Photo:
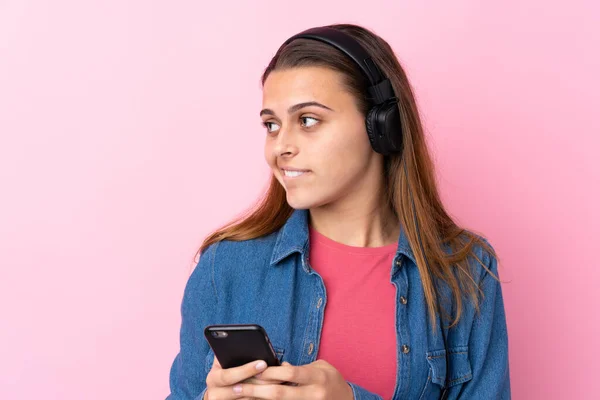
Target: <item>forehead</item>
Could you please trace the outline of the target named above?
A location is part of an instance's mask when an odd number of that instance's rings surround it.
[[[332,104],[341,100],[342,91],[346,96],[350,96],[344,89],[342,82],[342,74],[329,68],[321,67],[299,67],[295,68],[274,71],[270,73],[263,86],[263,106],[273,106],[310,100],[314,100]]]

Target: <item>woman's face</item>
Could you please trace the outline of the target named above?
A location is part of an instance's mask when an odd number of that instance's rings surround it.
[[[382,176],[382,157],[371,149],[365,126],[364,117],[357,107],[355,100],[342,86],[340,73],[321,67],[301,67],[271,72],[263,87],[263,109],[260,114],[266,130],[265,157],[275,176],[285,189],[289,205],[296,209],[309,209],[341,201],[350,207],[355,203],[373,196],[373,180]],[[292,172],[299,169],[305,172]]]

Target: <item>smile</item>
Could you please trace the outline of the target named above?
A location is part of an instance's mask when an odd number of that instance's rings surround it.
[[[296,178],[304,175],[310,172],[311,171],[291,171],[283,170],[284,176],[288,178]]]

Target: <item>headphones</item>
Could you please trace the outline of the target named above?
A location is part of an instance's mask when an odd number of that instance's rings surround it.
[[[390,80],[383,75],[371,57],[359,43],[351,36],[339,30],[328,27],[315,27],[296,34],[285,41],[282,47],[295,39],[302,38],[316,40],[331,45],[344,53],[355,62],[369,82],[368,90],[370,106],[366,116],[366,130],[373,150],[380,154],[387,155],[394,153],[401,153],[403,148],[403,134],[398,104],[399,100],[395,94]]]
[[[398,104],[399,100],[394,91],[389,79],[383,75],[375,63],[360,43],[347,33],[328,27],[314,27],[299,33],[287,39],[281,47],[298,38],[313,39],[331,45],[344,53],[355,62],[369,81],[368,93],[371,105],[366,117],[366,130],[373,150],[380,154],[387,155],[394,153],[401,153],[403,149],[403,132]],[[440,399],[445,400],[448,395],[449,356],[447,348],[445,331],[442,326],[442,337],[445,351],[446,365],[446,381],[441,393]],[[409,191],[420,248],[428,265],[422,243],[418,222],[414,213],[414,201],[411,188],[409,184]],[[408,176],[406,169],[406,163],[403,163],[405,172]]]

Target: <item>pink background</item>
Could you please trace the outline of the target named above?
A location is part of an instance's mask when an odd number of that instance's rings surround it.
[[[307,27],[337,22],[355,22],[371,28],[388,40],[401,59],[415,87],[437,164],[441,191],[451,213],[464,225],[487,235],[500,254],[509,329],[513,396],[517,399],[592,399],[596,390],[600,327],[598,308],[600,276],[598,258],[600,165],[595,158],[599,144],[600,7],[597,2],[517,1],[360,1],[224,1],[2,0],[0,12],[0,399],[163,399],[168,391],[168,371],[178,348],[179,305],[195,252],[204,235],[246,208],[265,188],[268,172],[262,154],[264,133],[258,115],[261,103],[259,76],[282,40]]]

